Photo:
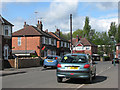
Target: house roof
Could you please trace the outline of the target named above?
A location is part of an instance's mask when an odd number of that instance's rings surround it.
[[[85,38],[80,38],[80,43],[81,43],[85,46],[96,46],[96,45],[89,41]],[[78,41],[76,39],[78,38],[73,38],[72,40],[73,46],[77,46],[75,45],[79,42],[75,42]],[[70,40],[69,40],[70,42],[72,41]]]
[[[120,46],[120,43],[118,43],[117,46]]]
[[[15,26],[12,24],[0,15],[0,20],[1,20],[3,24],[8,25]]]
[[[56,34],[52,32],[49,32],[49,34],[50,34],[59,40],[67,42],[69,42],[69,41],[61,37],[60,37]]]
[[[27,26],[22,29],[21,29],[17,31],[12,34],[14,36],[12,37],[17,36],[22,36],[26,35],[35,36],[42,36],[43,35],[44,36],[56,38],[54,37],[53,36],[49,34],[44,31],[40,30],[37,29],[37,27],[30,25],[31,26]]]

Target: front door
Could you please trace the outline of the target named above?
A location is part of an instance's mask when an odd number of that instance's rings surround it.
[[[7,60],[8,60],[8,46],[4,46],[4,59]]]

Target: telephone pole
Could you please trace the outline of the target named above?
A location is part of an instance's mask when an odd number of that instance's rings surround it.
[[[71,54],[72,52],[72,14],[70,14],[70,27],[71,39]]]

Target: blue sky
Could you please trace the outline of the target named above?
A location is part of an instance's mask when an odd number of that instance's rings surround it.
[[[96,2],[98,3],[92,2],[54,2],[18,2],[6,2],[2,3],[2,16],[4,17],[12,23],[14,24],[13,32],[23,28],[23,24],[25,20],[28,24],[34,25],[37,24],[37,20],[41,18],[44,26],[44,30],[47,29],[50,31],[55,31],[55,26],[60,29],[64,32],[69,32],[69,14],[72,13],[73,15],[73,30],[80,29],[82,29],[84,25],[84,21],[86,16],[88,16],[90,19],[90,24],[94,30],[95,29],[97,31],[108,31],[109,27],[109,26],[112,21],[117,23],[118,11],[118,6],[117,2]],[[38,12],[36,15],[35,12]]]

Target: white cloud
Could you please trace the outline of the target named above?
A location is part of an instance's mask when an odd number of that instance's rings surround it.
[[[102,10],[110,10],[108,9],[114,10],[112,9],[118,8],[118,3],[116,2],[99,2],[101,3],[96,3],[96,7]]]

